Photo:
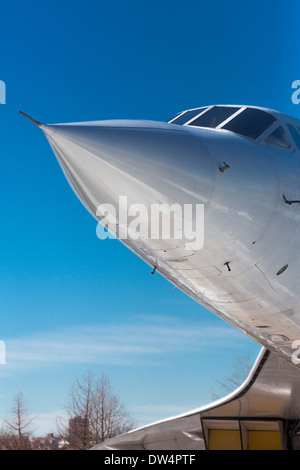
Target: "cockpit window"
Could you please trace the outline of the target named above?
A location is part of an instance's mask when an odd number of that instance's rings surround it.
[[[287,135],[282,126],[278,126],[265,140],[265,142],[274,145],[286,148],[290,148],[291,146]]]
[[[194,109],[192,110],[186,111],[178,117],[175,116],[175,120],[173,117],[169,122],[173,123],[171,124],[176,124],[180,125],[184,124],[194,117],[198,115],[202,112],[207,109],[207,107],[203,107],[201,108]]]
[[[300,136],[296,128],[293,126],[289,124],[287,124],[287,126],[292,137],[297,147],[300,149]]]
[[[276,119],[273,115],[261,110],[253,108],[247,108],[235,117],[222,127],[222,128],[236,133],[253,139],[257,139]]]
[[[272,113],[259,108],[230,105],[215,105],[187,110],[176,115],[168,122],[174,124],[208,128],[219,130],[226,130],[253,140],[259,139],[259,143],[268,144],[286,149],[294,149],[294,143],[300,150],[300,127],[294,125],[290,123],[280,124],[276,117]]]
[[[239,110],[239,107],[227,106],[215,106],[209,110],[205,113],[197,118],[188,125],[195,126],[213,128],[215,128],[221,123],[227,119],[233,114]]]

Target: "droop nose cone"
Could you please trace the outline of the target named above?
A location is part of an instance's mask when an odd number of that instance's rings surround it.
[[[214,187],[214,166],[207,149],[200,140],[183,128],[171,124],[148,121],[101,121],[75,124],[41,125],[41,126],[68,180],[75,192],[95,218],[98,204],[108,203],[117,204],[119,196],[127,196],[130,203],[186,203],[208,203]]]

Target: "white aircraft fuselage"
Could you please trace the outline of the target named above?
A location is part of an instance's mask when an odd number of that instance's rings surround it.
[[[292,361],[292,356],[295,351],[294,341],[300,340],[300,288],[299,277],[300,255],[300,121],[268,109],[240,106],[213,106],[185,112],[168,122],[140,121],[103,121],[69,124],[45,125],[38,123],[47,137],[70,184],[82,202],[97,220],[97,206],[109,203],[118,209],[120,197],[126,196],[128,205],[139,203],[150,209],[152,204],[204,204],[204,245],[199,249],[187,249],[188,239],[154,239],[147,237],[122,239],[123,243],[168,280],[198,302],[267,348]]]

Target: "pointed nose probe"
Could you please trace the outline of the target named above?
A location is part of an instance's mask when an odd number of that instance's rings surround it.
[[[25,113],[21,111],[19,111],[19,113],[28,119],[32,122],[37,126],[40,128],[41,126],[42,128],[43,123],[41,123],[41,122],[34,119]]]

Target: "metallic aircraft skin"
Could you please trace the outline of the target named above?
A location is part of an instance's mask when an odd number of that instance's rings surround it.
[[[272,438],[266,443],[261,435],[255,449],[268,450],[289,449],[300,450],[299,434],[300,390],[299,375],[299,370],[278,355],[263,348],[260,353],[252,369],[244,383],[233,392],[226,396],[214,402],[183,414],[138,428],[95,445],[91,450],[183,450],[208,450],[213,449],[212,444],[213,437],[211,431],[218,430],[223,432],[216,443],[215,449],[247,450],[251,449],[251,431],[267,431]],[[240,444],[235,447],[231,441],[229,446],[223,431],[236,432],[240,433]],[[280,434],[282,443],[276,442],[276,429]]]
[[[72,188],[90,213],[98,220],[97,207],[101,204],[111,204],[118,209],[120,196],[126,196],[128,205],[142,203],[150,210],[151,204],[204,204],[204,246],[200,249],[186,249],[188,240],[139,238],[122,239],[123,243],[153,268],[188,295],[268,349],[291,361],[294,351],[293,342],[300,339],[300,291],[299,284],[300,246],[300,153],[287,128],[287,123],[299,126],[298,120],[272,110],[264,110],[276,117],[276,123],[256,140],[250,139],[226,130],[152,121],[120,120],[48,125],[37,123],[44,132]],[[291,141],[290,149],[266,144],[265,137],[279,121]],[[141,218],[142,225],[149,223]]]

